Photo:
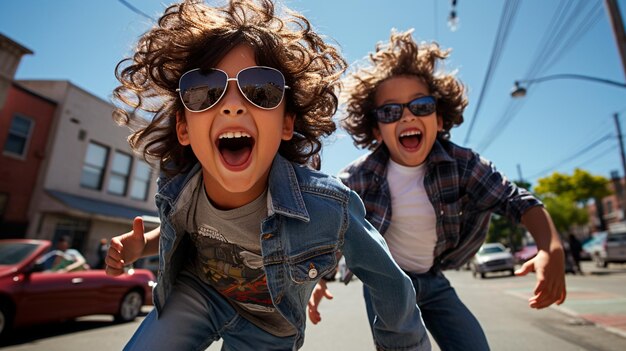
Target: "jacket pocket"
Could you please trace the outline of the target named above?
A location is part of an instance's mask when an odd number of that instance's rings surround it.
[[[313,248],[302,254],[290,258],[288,263],[290,276],[293,281],[297,283],[304,283],[314,281],[318,281],[320,278],[334,270],[337,264],[336,246],[325,246],[321,247]]]

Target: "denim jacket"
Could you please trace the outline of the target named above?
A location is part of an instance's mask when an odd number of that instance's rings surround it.
[[[365,209],[359,197],[335,178],[292,163],[277,154],[269,175],[268,216],[261,224],[260,241],[264,267],[270,294],[276,309],[298,330],[293,350],[300,348],[304,341],[304,331],[306,324],[306,308],[311,292],[321,277],[334,270],[337,263],[337,253],[340,249],[346,258],[347,265],[364,284],[368,285],[372,294],[377,318],[374,324],[374,338],[378,349],[389,350],[430,350],[430,344],[416,302],[415,292],[410,280],[392,259],[382,237],[365,219]],[[191,243],[186,232],[186,224],[190,215],[189,203],[198,182],[201,167],[198,163],[191,171],[171,178],[159,177],[156,200],[161,220],[159,248],[160,266],[157,285],[154,292],[154,300],[157,311],[162,311],[178,274],[185,263],[188,248]]]

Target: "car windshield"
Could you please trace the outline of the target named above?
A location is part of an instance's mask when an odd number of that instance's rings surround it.
[[[626,241],[626,233],[615,233],[610,235],[609,234],[607,241],[610,242],[615,242]]]
[[[15,264],[19,262],[25,258],[30,254],[37,248],[37,244],[23,243],[0,243],[0,265],[10,265]]]
[[[481,255],[493,253],[497,253],[504,252],[503,248],[499,246],[491,246],[487,247],[483,247],[479,250],[478,254]]]

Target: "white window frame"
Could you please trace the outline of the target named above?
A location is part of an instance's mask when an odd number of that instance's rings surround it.
[[[27,158],[32,136],[34,129],[35,123],[34,119],[19,114],[15,114],[11,120],[11,121],[3,149],[3,155],[12,157],[24,160]],[[13,124],[16,119],[21,119],[25,120],[29,122],[29,129],[26,135],[16,135],[19,137],[25,139],[24,146],[21,154],[6,150],[7,143],[10,136],[18,134],[16,131],[12,131]]]

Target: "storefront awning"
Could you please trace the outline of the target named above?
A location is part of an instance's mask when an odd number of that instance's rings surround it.
[[[91,214],[128,219],[132,219],[138,216],[147,216],[154,217],[158,216],[157,211],[148,211],[144,209],[136,208],[117,204],[94,199],[79,196],[53,190],[47,190],[46,192],[51,196],[66,206],[79,211]]]

